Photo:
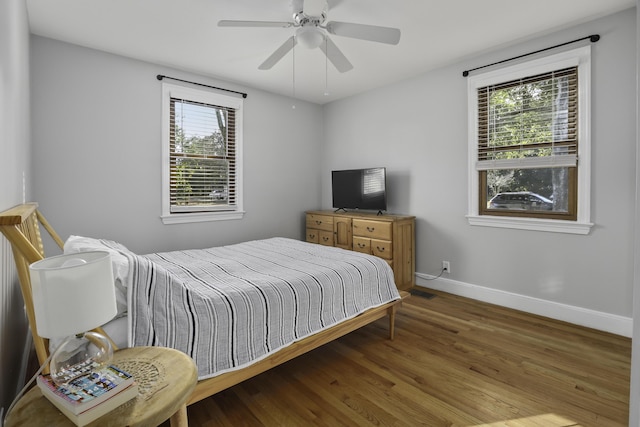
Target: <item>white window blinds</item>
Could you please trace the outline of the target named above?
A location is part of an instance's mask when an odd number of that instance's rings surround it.
[[[237,171],[236,152],[236,110],[233,108],[209,104],[175,97],[170,97],[169,149],[170,169],[170,182],[169,187],[171,212],[190,212],[234,210],[236,206],[236,175]]]
[[[578,67],[572,67],[503,83],[477,88],[478,106],[478,154],[476,166],[477,170],[542,168],[547,167],[573,167],[577,166],[578,140]]]

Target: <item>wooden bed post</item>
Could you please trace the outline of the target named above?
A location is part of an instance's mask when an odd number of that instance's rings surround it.
[[[403,301],[411,296],[410,292],[406,291],[399,291],[401,299],[400,298],[399,304],[395,304],[391,306],[387,309],[389,320],[389,336],[390,340],[394,340],[395,336],[395,318],[398,307],[400,307]]]
[[[395,317],[397,309],[397,305],[394,305],[388,309],[389,323],[389,336],[390,340],[394,340],[395,334]]]

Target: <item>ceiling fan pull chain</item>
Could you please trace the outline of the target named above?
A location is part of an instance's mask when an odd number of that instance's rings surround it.
[[[292,97],[294,101],[292,105],[292,109],[296,109],[295,100],[295,95],[296,97],[295,90],[295,50],[296,41],[294,37],[293,41],[292,54]]]
[[[325,54],[325,87],[324,96],[329,96],[328,85],[328,54]],[[327,37],[324,38],[325,48],[325,52],[328,52]]]

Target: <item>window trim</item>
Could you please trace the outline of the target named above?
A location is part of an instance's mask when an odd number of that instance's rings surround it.
[[[190,88],[169,83],[163,82],[162,87],[162,200],[162,209],[161,218],[164,224],[174,224],[198,222],[242,219],[244,215],[243,204],[243,163],[242,159],[243,143],[243,99],[203,90]],[[214,208],[210,211],[182,213],[176,212],[171,212],[170,197],[170,100],[172,98],[181,98],[213,105],[218,105],[235,109],[236,113],[235,121],[236,125],[235,135],[236,139],[236,178],[235,182],[236,196],[236,206],[235,210],[216,211]]]
[[[591,45],[574,49],[468,77],[468,218],[469,225],[578,234],[588,234],[593,225],[590,221],[591,178],[591,131],[590,127],[591,83]],[[477,88],[565,68],[578,66],[578,133],[580,140],[578,144],[577,191],[577,215],[576,220],[547,219],[530,217],[520,217],[499,215],[481,215],[479,207],[480,189],[480,180],[476,164],[478,153],[478,105]]]

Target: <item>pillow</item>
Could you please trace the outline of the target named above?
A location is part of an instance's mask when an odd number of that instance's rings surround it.
[[[127,311],[127,278],[129,270],[129,263],[127,257],[121,252],[130,252],[127,248],[119,243],[107,240],[72,235],[66,241],[64,245],[64,254],[70,254],[91,251],[105,251],[110,253],[113,270],[114,282],[116,294],[117,312],[116,318],[126,315]]]

